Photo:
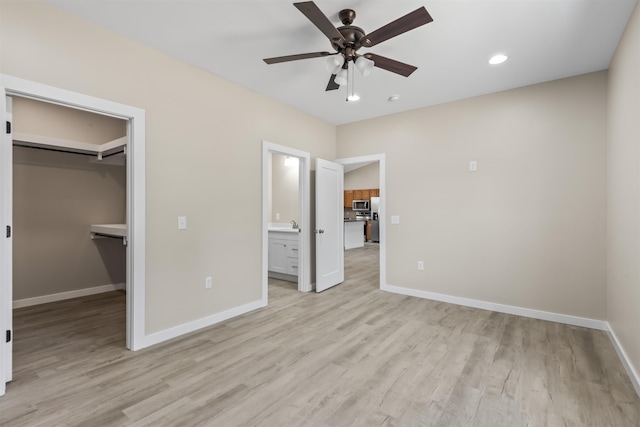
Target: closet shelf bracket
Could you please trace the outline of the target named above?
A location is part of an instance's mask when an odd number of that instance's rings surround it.
[[[91,239],[110,238],[121,238],[125,247],[128,243],[127,238],[127,224],[95,224],[90,226],[90,233]]]

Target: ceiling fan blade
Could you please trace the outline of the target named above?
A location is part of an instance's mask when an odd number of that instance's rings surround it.
[[[337,53],[323,52],[315,52],[311,53],[299,54],[277,57],[263,59],[264,62],[268,64],[272,64],[291,61],[306,59],[318,57],[322,57],[331,55],[335,55]]]
[[[426,24],[433,21],[433,19],[424,7],[418,9],[382,27],[363,37],[360,42],[361,45],[367,47],[371,47],[389,39]]]
[[[342,35],[323,12],[318,7],[313,1],[294,3],[294,6],[301,12],[330,40],[343,47],[345,41]]]
[[[407,77],[413,73],[417,68],[417,67],[407,64],[388,58],[378,55],[371,53],[367,53],[363,56],[366,58],[374,61],[374,66],[403,76]]]
[[[332,74],[327,85],[326,90],[327,91],[335,90],[339,88],[340,87],[335,81],[336,74]]]

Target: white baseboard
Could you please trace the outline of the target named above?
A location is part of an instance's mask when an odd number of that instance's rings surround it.
[[[623,347],[617,337],[610,324],[607,321],[607,330],[608,334],[619,357],[627,373],[628,374],[638,396],[640,396],[640,377],[628,357]]]
[[[215,324],[266,306],[266,301],[261,299],[238,307],[193,321],[162,331],[145,336],[141,348],[157,344],[168,340]]]
[[[609,330],[607,322],[599,320],[531,309],[465,298],[406,288],[391,285],[387,285],[380,288],[384,291],[454,304],[515,315],[566,324],[605,331]]]
[[[118,290],[125,289],[125,283],[121,283],[119,284],[112,284],[93,287],[59,293],[23,299],[13,301],[13,307],[14,309],[58,301],[102,293]]]

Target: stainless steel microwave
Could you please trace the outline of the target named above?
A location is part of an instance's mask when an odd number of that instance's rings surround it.
[[[352,203],[352,210],[355,211],[370,211],[370,201],[368,200],[353,200]]]

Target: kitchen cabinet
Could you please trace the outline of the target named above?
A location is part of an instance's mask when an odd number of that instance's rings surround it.
[[[352,200],[369,200],[373,197],[379,197],[379,189],[360,189],[356,190],[344,190],[344,208],[352,208]]]
[[[354,200],[353,191],[354,190],[345,190],[344,193],[344,207],[347,208],[351,208],[352,206],[352,201]]]
[[[345,206],[347,206],[347,201],[349,202],[348,205],[351,206],[351,200],[370,200],[371,197],[379,197],[379,189],[355,189],[353,190],[344,190],[345,198]]]
[[[367,241],[371,241],[372,223],[371,219],[366,221],[365,236],[366,236],[365,239]]]
[[[370,190],[366,189],[361,189],[359,190],[354,190],[354,200],[369,200],[370,198]]]
[[[295,282],[298,282],[299,246],[299,235],[298,230],[290,232],[286,231],[269,231],[268,254],[268,273],[269,277]]]

